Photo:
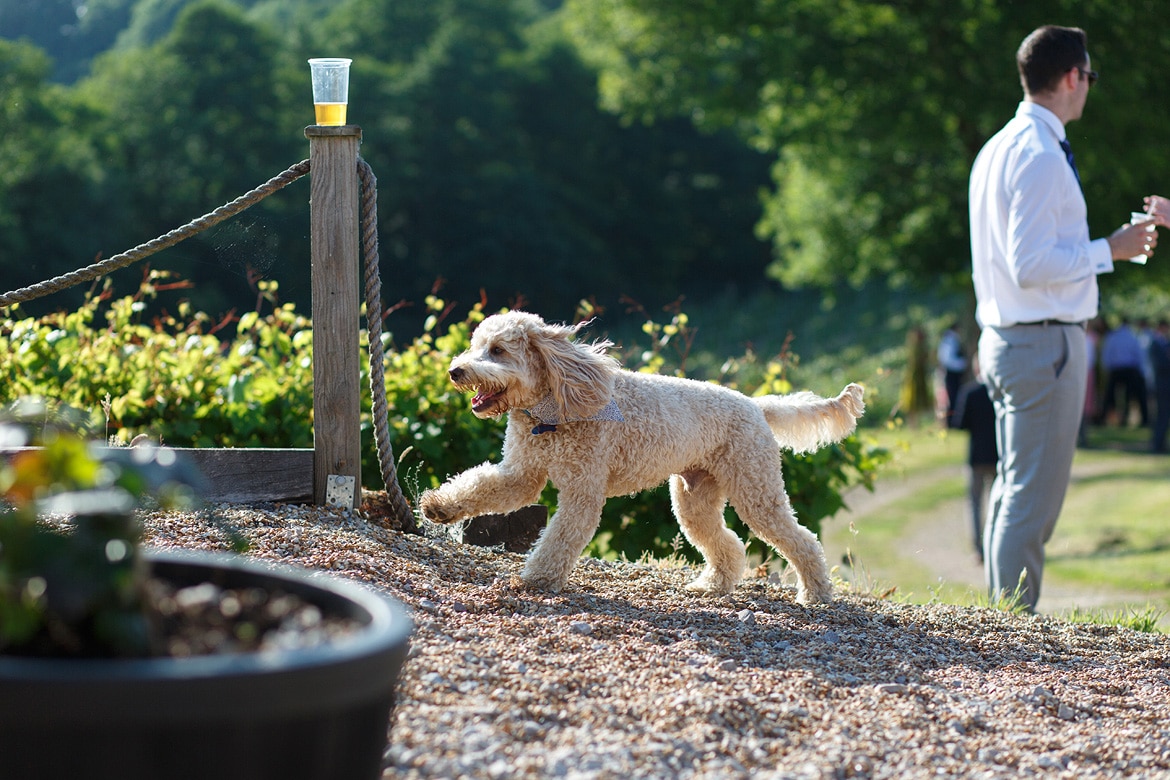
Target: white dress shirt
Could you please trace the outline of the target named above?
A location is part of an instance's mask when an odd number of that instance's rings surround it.
[[[1082,322],[1095,316],[1098,308],[1097,274],[1113,271],[1112,254],[1106,239],[1089,240],[1086,205],[1081,188],[1060,144],[1065,137],[1064,126],[1055,114],[1034,102],[1021,102],[1014,118],[984,146],[973,164],[969,192],[973,277],[977,301],[976,318],[981,326],[1008,327],[1019,323],[1046,320]]]

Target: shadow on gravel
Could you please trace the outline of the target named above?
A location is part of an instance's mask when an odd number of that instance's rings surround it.
[[[1065,670],[1098,670],[1107,664],[1077,651],[1080,644],[1091,644],[1115,629],[1093,625],[1069,626],[1041,616],[1014,615],[997,610],[943,605],[907,605],[865,597],[843,596],[831,605],[801,606],[791,601],[791,590],[749,579],[730,595],[716,600],[685,592],[672,583],[662,583],[663,592],[677,596],[679,609],[604,596],[604,582],[587,591],[566,591],[552,596],[522,594],[526,616],[568,616],[602,652],[607,641],[626,647],[632,638],[646,645],[644,649],[718,674],[752,669],[804,671],[833,686],[903,686],[924,683],[938,685],[939,673],[957,669],[986,672],[1005,667],[1048,666]]]

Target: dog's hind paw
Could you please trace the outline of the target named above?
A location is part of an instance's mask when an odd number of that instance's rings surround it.
[[[739,580],[722,577],[710,570],[705,570],[700,576],[686,585],[685,589],[692,592],[713,596],[722,596],[732,592]]]
[[[798,589],[796,601],[800,604],[805,605],[809,605],[821,603],[831,603],[834,599],[832,584],[826,584],[819,587],[813,588],[807,588],[802,585]]]

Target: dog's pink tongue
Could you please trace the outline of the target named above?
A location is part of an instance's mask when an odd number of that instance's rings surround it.
[[[474,410],[480,409],[498,395],[482,391],[479,391],[473,398],[471,403]]]

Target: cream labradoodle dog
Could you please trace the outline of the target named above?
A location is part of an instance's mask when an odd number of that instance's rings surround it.
[[[685,536],[705,557],[706,567],[689,589],[719,595],[732,591],[747,567],[744,545],[724,523],[723,510],[728,500],[751,530],[790,560],[799,578],[798,600],[803,603],[831,601],[832,587],[822,548],[814,534],[798,524],[782,483],[780,445],[798,451],[810,451],[851,434],[864,410],[862,387],[852,383],[835,399],[825,399],[808,392],[752,398],[712,383],[623,370],[607,353],[610,342],[587,344],[572,339],[579,328],[546,323],[532,313],[512,312],[487,317],[475,330],[469,349],[454,359],[448,374],[459,389],[476,391],[471,407],[478,418],[509,414],[502,463],[485,463],[458,475],[420,497],[422,515],[435,522],[450,523],[478,515],[510,512],[537,501],[548,480],[558,488],[558,508],[528,558],[520,578],[530,587],[555,591],[565,584],[576,561],[598,527],[606,498],[652,488],[669,478],[673,509]]]

